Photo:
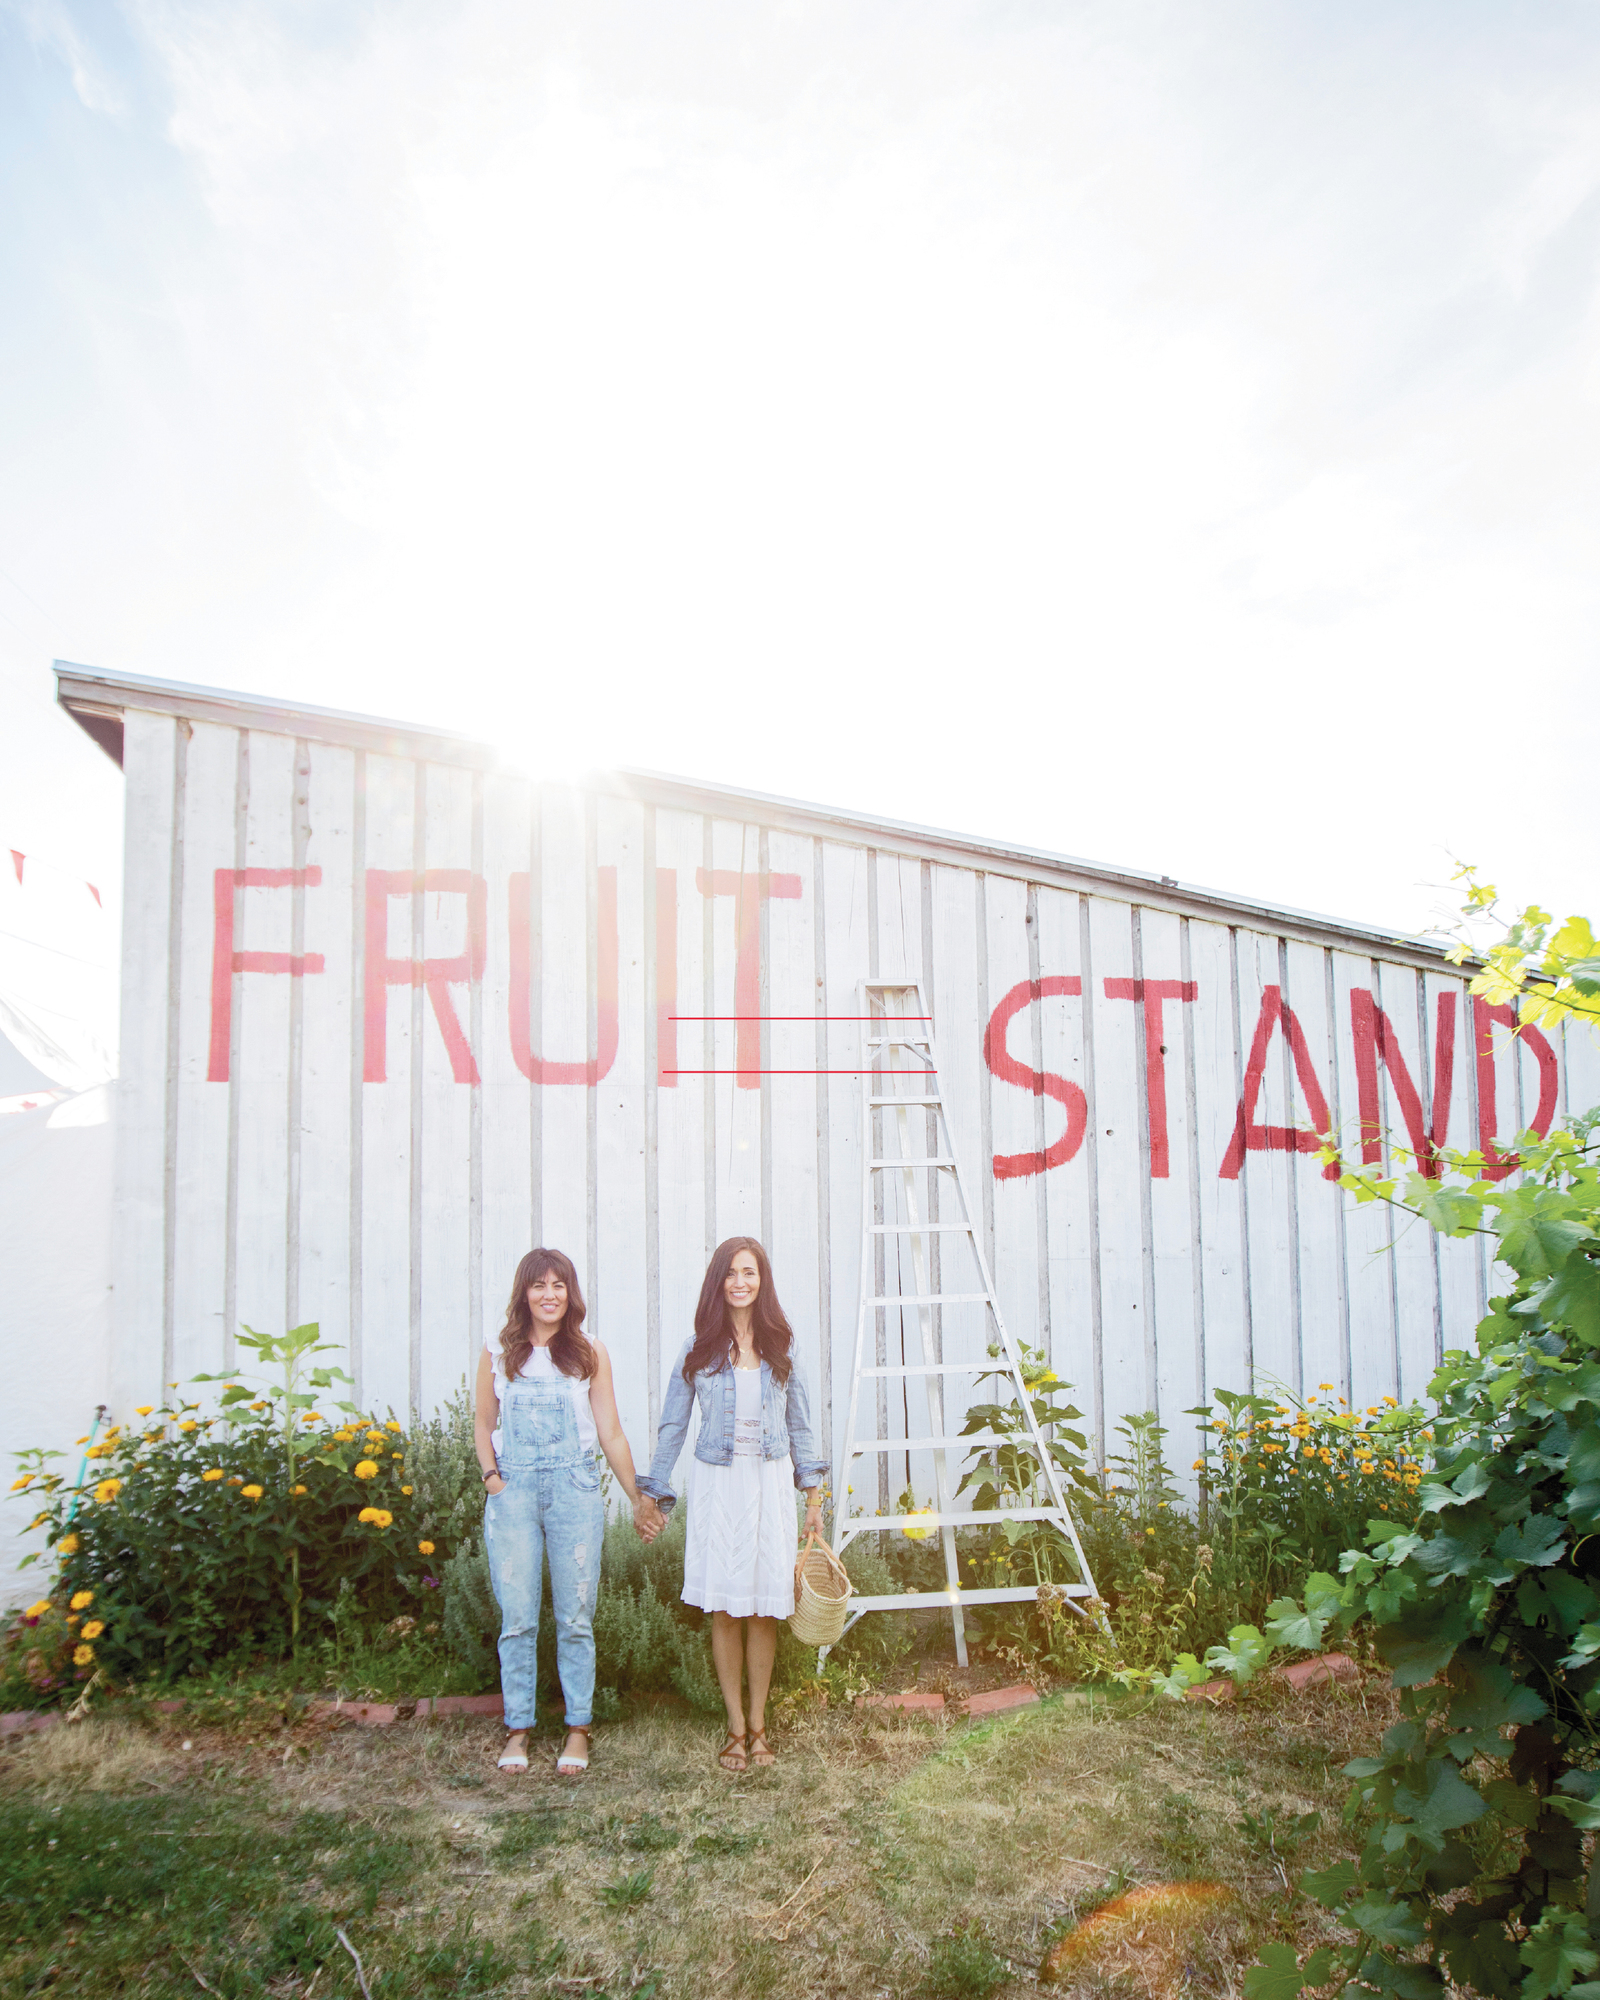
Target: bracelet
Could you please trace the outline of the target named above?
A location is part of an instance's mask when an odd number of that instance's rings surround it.
[[[502,1476],[498,1467],[482,1472],[482,1482],[486,1485],[489,1479]]]

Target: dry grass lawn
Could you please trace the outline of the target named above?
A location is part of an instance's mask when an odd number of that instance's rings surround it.
[[[1391,1712],[1376,1684],[1295,1698],[1273,1685],[1234,1708],[1116,1704],[1072,1694],[983,1724],[821,1712],[795,1714],[775,1737],[778,1765],[732,1779],[715,1767],[716,1728],[675,1710],[650,1711],[597,1732],[592,1770],[580,1783],[553,1776],[554,1737],[526,1778],[498,1773],[499,1728],[466,1722],[212,1730],[173,1722],[91,1722],[21,1742],[0,1760],[6,1850],[0,1994],[357,1996],[355,1965],[334,1927],[361,1953],[373,2000],[447,1993],[696,1996],[1006,1996],[1034,1987],[1041,1956],[1077,1919],[1126,1888],[1201,1878],[1225,1884],[1234,1899],[1206,1904],[1198,1924],[1107,1923],[1104,1946],[1074,1961],[1063,1990],[1107,1995],[1232,1994],[1263,1936],[1312,1936],[1320,1914],[1285,1890],[1294,1873],[1343,1853],[1341,1764],[1374,1741]],[[1295,1831],[1306,1813],[1322,1814],[1318,1832]]]

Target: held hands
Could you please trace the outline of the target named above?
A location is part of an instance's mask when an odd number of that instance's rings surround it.
[[[653,1497],[640,1491],[633,1501],[633,1517],[636,1530],[646,1543],[652,1542],[662,1531],[667,1523],[665,1515]]]

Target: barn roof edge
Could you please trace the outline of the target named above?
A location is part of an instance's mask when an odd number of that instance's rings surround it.
[[[1388,929],[1182,883],[1172,878],[962,833],[648,770],[623,767],[586,773],[585,781],[637,799],[732,817],[749,817],[751,808],[763,823],[1063,887],[1090,891],[1174,914],[1233,924],[1323,946],[1362,951],[1435,970],[1449,965],[1442,946]],[[120,674],[57,659],[57,701],[113,760],[122,763],[122,711],[131,707],[375,751],[379,754],[455,764],[486,771],[502,766],[495,749],[459,733],[363,714],[152,677]]]

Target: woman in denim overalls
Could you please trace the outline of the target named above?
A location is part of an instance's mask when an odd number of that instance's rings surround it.
[[[586,1310],[572,1261],[557,1250],[535,1249],[519,1262],[503,1329],[495,1340],[486,1339],[478,1373],[475,1436],[487,1494],[484,1538],[493,1589],[503,1615],[499,1651],[507,1740],[500,1767],[527,1770],[527,1737],[536,1720],[537,1641],[544,1559],[549,1561],[567,1736],[556,1770],[574,1776],[587,1768],[595,1674],[593,1621],[605,1525],[598,1458],[603,1451],[648,1540],[660,1529],[661,1515],[636,1487],[632,1455],[620,1425],[607,1349],[581,1333]]]

